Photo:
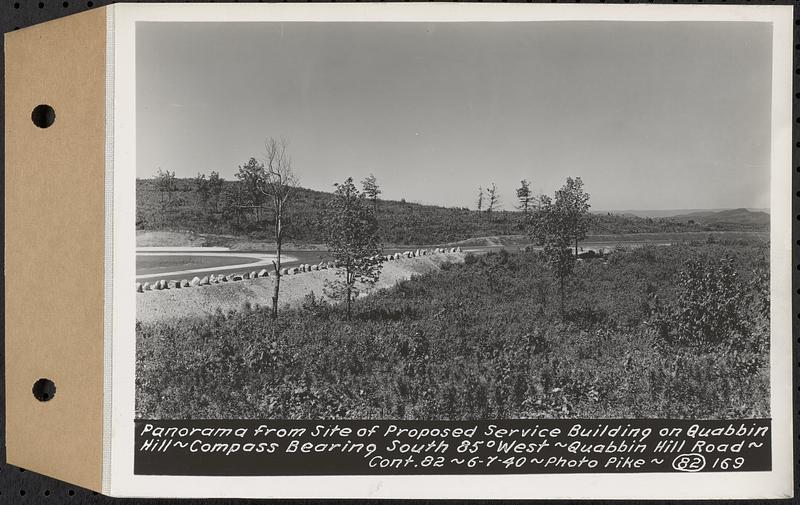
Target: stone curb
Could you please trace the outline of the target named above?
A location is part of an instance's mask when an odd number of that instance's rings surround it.
[[[182,289],[190,287],[198,287],[229,282],[236,282],[244,280],[275,276],[266,269],[241,273],[212,275],[201,277],[195,277],[191,279],[169,280],[163,279],[151,282],[136,282],[135,289],[137,293],[143,293],[151,291],[158,291],[172,289]],[[425,256],[434,254],[451,253],[462,253],[461,247],[441,248],[419,249],[386,255],[376,255],[369,259],[382,262]],[[317,265],[303,264],[296,267],[281,268],[281,276],[294,275],[310,272],[336,268],[336,264],[332,262],[321,262]]]

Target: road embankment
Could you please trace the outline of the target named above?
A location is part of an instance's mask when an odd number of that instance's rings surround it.
[[[274,276],[181,289],[174,289],[136,293],[136,321],[149,323],[174,321],[187,316],[211,315],[219,311],[241,310],[246,304],[265,306],[271,306],[275,278]],[[392,287],[399,281],[438,270],[444,263],[463,263],[465,254],[458,252],[448,252],[410,258],[402,258],[382,263],[381,275],[371,291]],[[336,279],[336,269],[306,272],[298,275],[285,275],[281,277],[280,307],[298,306],[305,296],[312,292],[317,297],[325,298],[323,291],[326,280],[332,281]]]

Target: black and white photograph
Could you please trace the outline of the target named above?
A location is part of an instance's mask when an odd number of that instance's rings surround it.
[[[485,23],[213,23],[136,23],[136,416],[148,419],[368,419],[435,420],[601,418],[741,419],[770,417],[770,197],[772,25],[748,22],[693,22],[566,21]]]

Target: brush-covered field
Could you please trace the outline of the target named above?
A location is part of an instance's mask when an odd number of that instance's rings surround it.
[[[730,418],[769,416],[769,244],[763,240],[743,240],[705,241],[616,251],[603,258],[580,261],[566,284],[565,310],[562,315],[558,287],[538,252],[498,253],[468,257],[466,262],[402,282],[391,288],[356,301],[353,320],[345,321],[341,308],[308,297],[302,308],[284,311],[276,327],[262,308],[170,323],[137,324],[137,416],[141,418],[245,418],[458,419],[595,417]]]

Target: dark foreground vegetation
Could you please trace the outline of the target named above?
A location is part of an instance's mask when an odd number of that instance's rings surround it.
[[[267,205],[255,205],[239,181],[216,180],[213,184],[204,179],[173,179],[166,190],[154,179],[138,179],[137,183],[137,230],[163,230],[244,236],[254,239],[272,239],[274,235],[274,211]],[[417,204],[403,201],[377,200],[377,212],[380,239],[387,245],[427,245],[448,243],[479,237],[527,233],[526,223],[521,212],[498,210],[491,212]],[[741,209],[739,213],[719,216],[683,216],[679,218],[646,218],[628,215],[590,214],[587,229],[590,235],[610,234],[721,231],[764,231],[768,229],[768,216]],[[285,214],[286,235],[294,242],[319,243],[325,242],[325,228],[319,215],[332,194],[297,187],[297,191]]]
[[[302,308],[284,312],[276,323],[265,307],[173,324],[137,325],[137,416],[145,418],[334,418],[446,419],[590,417],[728,418],[769,416],[769,323],[768,243],[759,240],[689,243],[621,250],[602,258],[581,260],[567,281],[566,313],[561,314],[554,282],[539,253],[497,253],[476,257],[354,302],[352,321],[345,321],[340,308],[309,297]]]

